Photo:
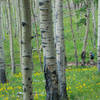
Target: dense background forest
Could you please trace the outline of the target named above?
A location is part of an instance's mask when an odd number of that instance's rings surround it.
[[[100,16],[100,0],[1,0],[0,3],[0,100],[34,100],[50,100],[100,100],[100,42],[100,24],[99,18]]]

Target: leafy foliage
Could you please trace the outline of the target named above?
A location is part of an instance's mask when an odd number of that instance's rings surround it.
[[[79,20],[79,22],[75,23],[79,26],[84,25],[86,25],[86,18],[83,18]]]

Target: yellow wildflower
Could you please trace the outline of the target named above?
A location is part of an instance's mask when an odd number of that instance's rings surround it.
[[[13,86],[12,88],[11,86],[6,89],[8,90],[13,90]]]
[[[8,97],[7,97],[3,100],[8,100]]]
[[[86,85],[84,82],[83,84],[84,88]]]

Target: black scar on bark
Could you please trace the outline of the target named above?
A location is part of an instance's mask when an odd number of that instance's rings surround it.
[[[24,55],[26,56],[22,56],[25,57],[31,58],[31,55]]]
[[[26,88],[24,88],[23,91],[26,92]]]
[[[42,6],[44,3],[43,2],[39,2],[39,6]]]
[[[52,87],[52,79],[51,79],[52,72],[51,71],[49,71],[49,69],[47,68],[47,66],[46,66],[46,57],[44,57],[44,76],[45,76],[45,80],[46,80],[46,85],[45,84],[46,92],[47,92],[46,100],[59,100],[59,94],[58,94],[58,90],[57,89],[53,89],[52,94],[50,93],[50,91]],[[52,98],[51,97],[52,97]],[[51,98],[51,99],[50,98]]]
[[[30,95],[32,95],[32,92],[30,92]]]
[[[24,70],[29,70],[29,68],[24,68]]]
[[[28,79],[29,80],[31,80],[30,76]]]
[[[47,31],[42,30],[44,31],[41,31],[41,33],[45,33]]]
[[[84,59],[86,58],[86,52],[84,50],[81,54],[81,58]]]
[[[22,22],[22,25],[23,27],[27,25],[26,22]]]
[[[51,56],[52,57],[48,57],[45,59],[55,59],[55,57]]]
[[[34,39],[35,37],[36,36],[31,36],[31,39]]]
[[[46,45],[48,43],[45,42],[43,42],[41,43]]]
[[[44,2],[50,3],[49,2],[49,1],[48,0]]]
[[[98,46],[99,49],[98,50],[100,53],[100,46]]]
[[[46,56],[44,56],[44,71],[45,73],[46,65]]]
[[[25,44],[24,43],[21,39],[21,44]]]
[[[43,45],[42,47],[44,48],[47,47]]]
[[[25,85],[28,86],[28,84]]]
[[[0,70],[0,74],[1,78],[0,76],[0,82],[4,84],[5,83],[7,83],[6,74],[4,69],[2,69]]]
[[[56,71],[51,72],[56,75],[57,74]]]

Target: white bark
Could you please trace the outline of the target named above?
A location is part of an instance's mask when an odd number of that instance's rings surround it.
[[[33,100],[32,81],[32,73],[33,67],[32,58],[32,54],[31,39],[31,13],[30,4],[30,0],[22,0],[23,7],[22,8],[23,12],[22,13],[22,39],[21,43],[22,47],[22,64],[21,62],[22,66],[21,64],[22,69],[23,83],[23,93],[24,91],[23,96],[23,100]]]
[[[99,73],[100,71],[100,0],[98,0],[98,42],[97,47],[98,45],[97,52],[97,65]]]
[[[11,0],[8,0],[8,10],[9,24],[9,29],[10,43],[10,52],[11,60],[12,72],[14,75],[15,71],[15,67],[14,54],[13,41],[13,36],[12,29],[13,31],[12,26],[12,21],[11,8]]]
[[[5,66],[4,53],[3,41],[2,36],[1,23],[2,25],[1,20],[2,20],[1,15],[1,1],[0,4],[0,83],[6,83],[6,77],[5,70]]]
[[[6,22],[6,32],[8,35],[9,25],[8,27],[9,21],[8,15],[8,11],[7,8],[8,10],[7,6],[8,8],[8,3],[5,3],[4,6],[5,6],[5,10]]]
[[[44,72],[46,83],[46,91],[47,95],[46,96],[46,100],[59,100],[58,89],[58,80],[56,61],[56,54],[54,42],[53,26],[52,17],[52,11],[51,4],[51,0],[39,0],[40,16],[40,29],[42,37],[41,36],[42,40],[43,53],[44,59]]]
[[[94,42],[93,40],[94,44],[94,49],[96,46],[96,41],[97,35],[96,28],[96,24],[95,11],[95,7],[94,0],[91,0],[91,7],[92,17],[93,27],[93,31],[94,37],[93,38]]]
[[[5,12],[4,8],[6,8],[2,5],[4,5],[3,1],[1,4],[1,13],[2,19],[1,24],[2,22],[1,28],[2,26],[2,32],[3,40],[5,40],[5,30],[6,32],[5,27]]]
[[[58,78],[59,89],[60,93],[59,92],[60,96],[60,100],[67,100],[67,97],[66,84],[65,69],[65,53],[64,38],[64,33],[63,18],[63,0],[55,0],[55,4],[56,16],[56,56],[57,64]]]
[[[22,47],[21,43],[22,39],[22,32],[21,19],[22,15],[21,17],[21,4],[20,0],[18,0],[18,8],[19,12],[18,10],[19,22],[19,40],[20,52],[20,64],[21,66],[22,58]]]
[[[56,13],[55,9],[56,11],[55,4],[55,0],[52,0],[52,4],[53,16],[53,25],[54,37],[54,42],[56,46]]]

